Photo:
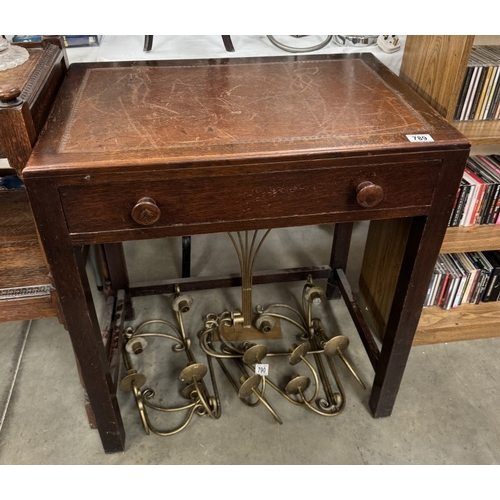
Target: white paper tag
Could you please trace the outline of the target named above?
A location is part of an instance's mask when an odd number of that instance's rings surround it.
[[[410,142],[434,142],[434,139],[428,134],[408,134],[406,136]]]
[[[255,374],[263,376],[268,376],[269,372],[269,365],[267,364],[256,364],[255,367]]]

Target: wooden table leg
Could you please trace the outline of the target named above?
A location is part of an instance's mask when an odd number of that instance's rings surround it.
[[[30,186],[28,191],[40,236],[59,296],[61,305],[75,354],[78,361],[82,380],[87,392],[105,452],[124,451],[125,433],[114,386],[85,270],[85,263],[80,248],[74,248],[71,243],[61,205],[57,202],[59,195],[53,183],[44,181]]]
[[[135,313],[132,302],[130,293],[128,272],[122,243],[114,243],[112,244],[105,244],[103,245],[109,278],[113,294],[116,295],[119,290],[124,290],[125,294],[124,307],[125,305],[125,320],[133,320],[135,317]]]
[[[336,282],[335,269],[342,269],[345,273],[347,265],[349,251],[353,227],[353,223],[337,223],[334,228],[334,232],[330,262],[331,273],[327,283],[326,294],[328,299],[340,297],[340,292]]]
[[[374,417],[386,417],[391,415],[403,376],[436,260],[445,234],[455,195],[445,185],[459,185],[468,152],[457,151],[455,155],[449,155],[445,161],[454,164],[447,168],[443,168],[436,187],[432,209],[428,216],[414,217],[411,222],[398,276],[379,359],[376,369],[369,405]]]
[[[374,417],[386,417],[391,416],[410,352],[435,262],[439,253],[441,238],[446,228],[441,217],[423,217],[416,217],[412,220],[391,307],[373,384],[369,404],[371,410]]]
[[[391,415],[392,411],[410,352],[414,335],[419,319],[422,306],[429,281],[427,276],[429,265],[424,262],[424,257],[418,251],[422,241],[422,235],[425,224],[425,216],[413,219],[397,283],[386,332],[384,337],[378,364],[375,371],[375,375],[369,404],[374,417],[386,417]]]
[[[186,236],[182,238],[182,277],[187,278],[191,277],[191,236]]]

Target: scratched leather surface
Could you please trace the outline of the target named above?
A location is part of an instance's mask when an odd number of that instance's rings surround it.
[[[67,120],[65,131],[57,147],[58,153],[79,153],[145,150],[161,150],[168,156],[196,154],[236,154],[251,151],[273,152],[288,149],[293,150],[344,145],[346,136],[357,136],[358,141],[374,141],[385,134],[417,133],[428,129],[420,116],[389,88],[379,76],[361,60],[305,61],[250,64],[152,67],[146,66],[90,68],[85,72]]]

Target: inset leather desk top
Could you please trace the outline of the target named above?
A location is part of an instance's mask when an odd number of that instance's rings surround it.
[[[412,103],[399,90],[400,80],[370,54],[347,56],[320,56],[243,59],[81,64],[71,66],[48,126],[30,162],[31,167],[66,167],[88,165],[90,157],[93,165],[152,164],[203,160],[248,159],[257,157],[317,154],[393,148],[415,150],[422,146],[410,142],[405,134],[430,134],[438,148],[440,142],[466,142],[451,127],[416,96],[411,95]]]

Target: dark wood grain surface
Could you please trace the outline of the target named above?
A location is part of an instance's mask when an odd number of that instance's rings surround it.
[[[406,182],[409,174],[402,167],[400,160],[392,163],[379,163],[366,159],[366,165],[358,167],[345,165],[344,161],[293,162],[233,167],[227,166],[222,170],[207,168],[191,168],[188,176],[182,168],[149,173],[136,181],[112,178],[111,182],[100,175],[93,176],[84,184],[60,186],[61,201],[66,215],[69,230],[75,242],[85,242],[93,232],[92,242],[153,237],[166,229],[171,236],[227,231],[239,224],[240,228],[255,229],[273,227],[284,227],[352,220],[360,220],[424,214],[429,210],[442,162],[436,159],[423,162],[407,156],[404,166],[411,171],[412,182]],[[384,199],[374,208],[366,208],[357,201],[357,186],[367,180],[376,183],[384,192]],[[136,204],[145,197],[154,200],[158,218],[149,219],[147,224],[138,222],[133,216]],[[110,227],[115,228],[112,234],[106,230]]]

